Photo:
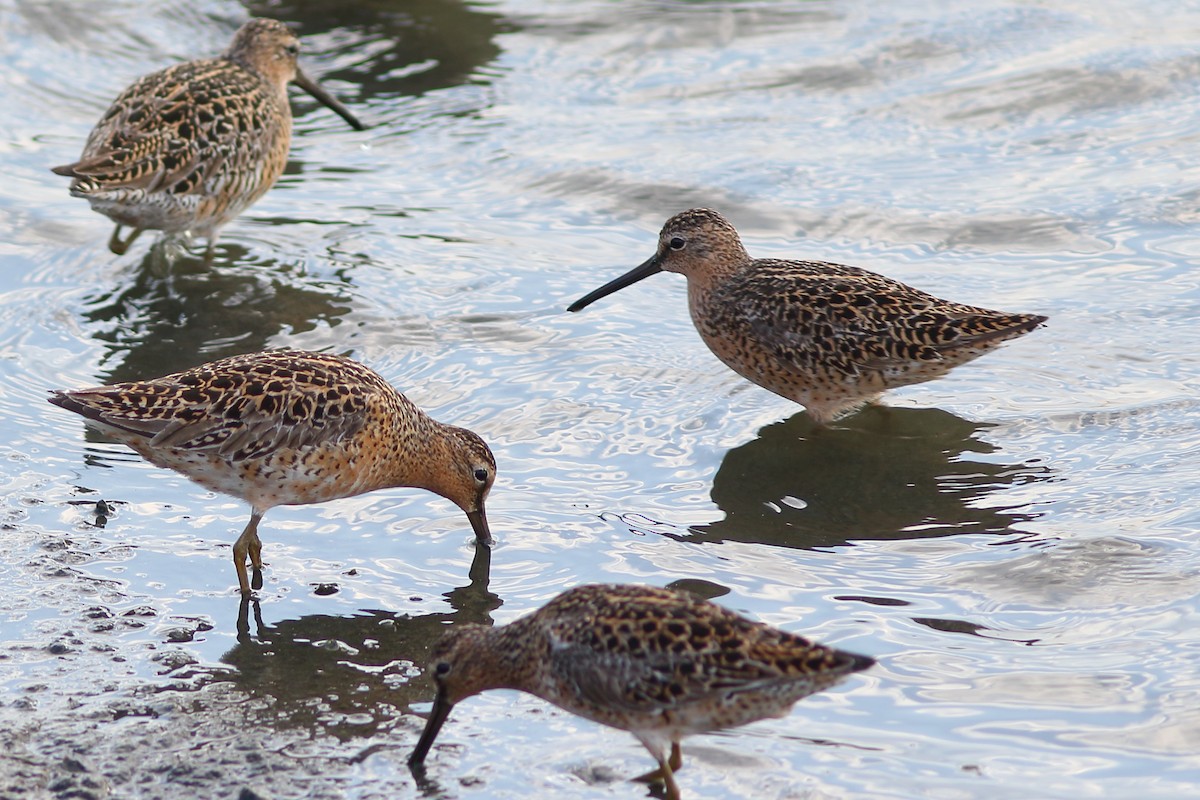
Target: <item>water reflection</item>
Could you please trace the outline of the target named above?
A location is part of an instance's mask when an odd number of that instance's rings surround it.
[[[266,16],[297,23],[301,36],[336,31],[347,52],[360,54],[360,63],[340,74],[336,69],[322,73],[324,77],[343,77],[357,88],[359,99],[414,95],[480,80],[479,68],[495,60],[502,50],[492,41],[496,35],[517,29],[498,15],[452,0],[411,0],[400,5],[392,0],[360,0],[351,4],[334,0],[286,0],[282,2],[247,2],[247,9],[254,16]],[[346,31],[355,31],[353,41],[346,41]]]
[[[252,262],[246,249],[228,241],[218,246],[223,260],[244,264],[239,268],[208,269],[201,258],[191,253],[167,253],[172,243],[166,240],[150,250],[138,267],[114,290],[86,299],[85,320],[103,325],[93,337],[111,344],[112,354],[105,360],[106,369],[99,377],[103,383],[155,377],[227,356],[266,349],[276,335],[302,333],[322,324],[332,326],[352,309],[342,286],[305,284],[292,280],[271,260]]]
[[[969,421],[939,409],[911,409],[873,406],[832,428],[816,428],[804,412],[762,429],[754,440],[727,453],[715,477],[711,497],[727,516],[718,522],[692,528],[701,541],[741,540],[795,547],[828,547],[864,539],[903,539],[954,534],[1004,531],[1034,515],[978,502],[991,492],[1050,477],[1050,471],[1041,465],[998,463],[968,458],[970,453],[991,454],[997,449],[976,435],[988,425]]]
[[[341,739],[373,735],[388,727],[412,705],[432,701],[435,690],[423,674],[432,645],[448,625],[463,622],[492,624],[491,612],[503,604],[497,595],[489,591],[491,549],[478,546],[469,571],[469,583],[444,594],[454,611],[410,616],[376,609],[352,616],[311,615],[264,626],[257,600],[242,600],[239,610],[237,645],[220,659],[237,669],[230,680],[255,699],[265,700],[273,725],[308,727],[316,725]]]

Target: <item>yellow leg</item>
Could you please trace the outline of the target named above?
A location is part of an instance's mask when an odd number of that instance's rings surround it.
[[[121,225],[117,223],[108,243],[108,247],[114,254],[123,255],[138,237],[142,232],[142,228],[134,228],[129,236],[124,240],[120,239]]]
[[[212,265],[215,253],[216,233],[210,236],[209,235],[203,259],[203,263],[205,267],[209,267]]]
[[[261,557],[262,544],[256,533],[253,539],[249,544],[249,549],[248,553],[250,558],[252,569],[252,578],[251,585],[253,590],[260,590],[263,585],[263,578],[262,571],[263,563]]]
[[[681,745],[673,741],[669,757],[665,761],[655,754],[656,760],[659,764],[658,768],[633,779],[634,781],[646,783],[663,782],[667,789],[667,797],[671,798],[672,786],[675,786],[672,774],[682,766]],[[674,791],[677,797],[678,791],[677,786]]]
[[[247,558],[251,559],[254,569],[254,589],[260,589],[262,585],[261,563],[261,543],[257,534],[257,526],[262,517],[262,512],[254,510],[247,525],[233,546],[233,558],[239,581],[239,585],[242,595],[246,596],[251,593],[252,587],[246,566]]]
[[[673,768],[668,760],[659,760],[659,767],[662,772],[662,777],[665,788],[665,800],[681,800],[680,792],[673,776]],[[672,747],[672,758],[678,751],[678,746],[677,744]]]

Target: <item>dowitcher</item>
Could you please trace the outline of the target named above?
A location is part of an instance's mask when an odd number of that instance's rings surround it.
[[[746,618],[685,592],[636,585],[589,585],[567,590],[538,611],[498,628],[463,623],[448,630],[433,648],[432,669],[437,691],[428,722],[408,762],[421,765],[454,704],[489,689],[514,689],[530,693],[584,718],[632,733],[653,756],[659,767],[642,779],[664,781],[668,797],[679,798],[673,774],[682,764],[680,742],[683,736],[738,726],[769,717],[785,716],[797,700],[835,684],[848,674],[871,667],[873,659],[840,651]]]
[[[55,390],[49,402],[82,415],[94,427],[126,444],[152,464],[179,472],[207,489],[241,498],[251,504],[251,518],[232,549],[242,595],[262,587],[261,543],[256,529],[264,513],[274,506],[316,503],[391,487],[417,487],[434,492],[457,504],[466,514],[480,545],[492,543],[483,505],[495,478],[495,461],[489,448],[476,433],[432,420],[372,369],[344,357],[303,351],[277,351],[231,357],[156,379],[75,390]],[[247,575],[247,555],[254,569],[253,585]]]
[[[122,254],[145,228],[178,234],[187,231],[207,238],[209,258],[220,229],[268,191],[286,167],[293,122],[286,87],[293,81],[360,131],[364,125],[336,99],[302,72],[297,62],[300,46],[298,38],[279,21],[259,18],[243,24],[222,56],[182,63],[140,78],[119,96],[91,132],[79,161],[52,169],[55,173],[72,178],[70,194],[87,199],[93,209],[117,223],[108,245],[114,253]],[[126,240],[120,237],[122,225],[133,228]]]
[[[874,400],[887,389],[931,380],[1039,326],[1047,318],[1038,314],[1006,313],[944,300],[897,281],[861,268],[824,262],[749,258],[733,225],[712,209],[691,209],[669,219],[660,232],[656,254],[636,268],[575,301],[567,310],[575,312],[603,297],[663,270],[686,276],[690,317],[704,342],[720,361],[751,382],[803,405],[817,424],[827,424]]]

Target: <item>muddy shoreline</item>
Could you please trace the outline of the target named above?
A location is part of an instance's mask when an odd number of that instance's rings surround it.
[[[489,551],[480,548],[466,585],[447,594],[454,611],[410,616],[406,612],[374,611],[349,616],[315,615],[264,626],[259,601],[244,603],[231,595],[229,620],[178,617],[124,593],[120,582],[92,578],[85,565],[99,556],[100,540],[82,534],[65,539],[22,526],[9,526],[3,571],[11,592],[26,595],[25,611],[45,617],[31,626],[37,637],[3,643],[0,662],[13,668],[0,709],[0,797],[99,800],[111,797],[166,798],[224,797],[255,798],[342,798],[353,784],[355,798],[392,797],[403,786],[437,794],[436,785],[410,774],[404,760],[423,723],[411,707],[432,700],[432,690],[421,678],[420,664],[432,641],[455,616],[483,622],[500,601],[487,590]],[[220,625],[239,627],[238,643],[216,664],[204,664],[185,645]]]

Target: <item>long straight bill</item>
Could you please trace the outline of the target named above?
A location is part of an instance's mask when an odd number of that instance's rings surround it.
[[[298,68],[294,82],[317,100],[340,116],[352,127],[357,130],[365,130],[363,123],[356,117],[337,99]]]
[[[422,765],[440,730],[447,718],[453,706],[446,698],[444,691],[439,690],[425,727],[415,748],[408,758],[409,765],[414,767]]]
[[[567,310],[571,312],[579,311],[597,300],[661,271],[658,254],[632,270],[582,297],[570,305]]]
[[[484,507],[481,505],[478,509],[467,513],[468,520],[469,520],[476,537],[477,543],[481,545],[489,546],[493,544],[493,539],[490,533],[490,529],[486,517]]]

